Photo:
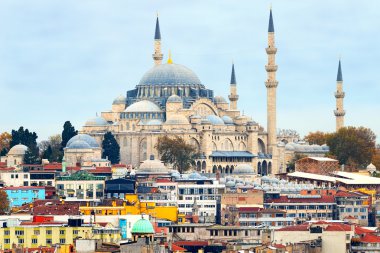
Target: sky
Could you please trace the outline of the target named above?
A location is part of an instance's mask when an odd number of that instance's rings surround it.
[[[110,110],[114,98],[134,88],[146,71],[152,67],[153,41],[156,13],[159,12],[164,61],[170,49],[174,63],[185,65],[194,71],[206,87],[214,90],[214,95],[228,96],[232,60],[235,65],[238,92],[239,96],[238,107],[262,125],[266,127],[266,72],[264,67],[267,61],[266,51],[269,8],[272,4],[276,38],[278,71],[277,106],[277,128],[282,129],[295,129],[302,135],[318,130],[329,132],[335,131],[335,118],[333,112],[335,105],[336,78],[339,56],[342,60],[345,97],[345,125],[369,127],[380,137],[379,97],[380,91],[379,79],[380,35],[379,1],[332,0],[207,0],[180,1],[170,0],[133,1],[125,0],[32,0],[1,0],[0,5],[0,132],[7,131],[23,126],[37,133],[40,141],[61,132],[63,123],[69,119],[78,130],[90,118],[103,111]]]

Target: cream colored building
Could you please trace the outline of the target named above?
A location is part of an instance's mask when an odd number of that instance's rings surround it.
[[[1,158],[1,162],[5,162],[7,165],[7,167],[11,167],[20,168],[23,163],[23,161],[25,153],[28,149],[28,147],[24,145],[20,144],[19,144],[17,145],[16,145],[11,148],[6,156],[2,156]]]
[[[281,141],[295,138],[281,135],[281,139],[277,137],[276,114],[276,91],[278,83],[276,79],[277,66],[275,62],[276,49],[273,20],[271,11],[268,32],[268,46],[266,50],[268,57],[268,64],[264,67],[268,73],[268,77],[265,83],[267,90],[267,99],[268,127],[267,131],[250,117],[242,113],[238,106],[239,97],[234,64],[232,69],[228,100],[220,96],[215,96],[213,91],[205,86],[194,72],[185,66],[174,63],[170,55],[166,63],[162,63],[163,55],[161,51],[161,34],[157,19],[154,43],[154,66],[145,73],[135,88],[126,92],[126,96],[120,95],[113,102],[110,110],[102,112],[101,116],[88,120],[83,127],[81,133],[91,135],[100,144],[105,133],[109,130],[115,136],[120,146],[120,154],[121,162],[137,167],[151,155],[159,157],[155,146],[159,137],[166,136],[172,137],[179,136],[195,146],[202,156],[197,162],[197,170],[201,172],[216,173],[232,173],[238,165],[251,166],[255,174],[263,175],[286,172],[286,165],[285,144]],[[73,153],[82,151],[77,148]],[[65,159],[69,151],[65,150]]]

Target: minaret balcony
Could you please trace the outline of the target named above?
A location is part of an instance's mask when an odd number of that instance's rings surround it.
[[[277,71],[278,67],[277,65],[265,65],[265,68],[267,72],[273,72]]]
[[[232,94],[228,96],[229,100],[232,101],[237,101],[239,97],[239,95],[232,95]]]
[[[345,116],[345,110],[334,110],[334,112],[335,116]]]
[[[267,47],[266,49],[266,53],[269,54],[276,54],[277,50],[277,48],[273,47]]]
[[[334,93],[334,94],[336,98],[344,98],[345,96],[345,92],[338,92],[340,91]]]
[[[152,54],[152,56],[154,60],[162,60],[163,58],[163,54],[161,53],[154,53],[156,54]]]
[[[278,81],[271,81],[269,80],[265,82],[266,87],[269,88],[277,88],[278,84]]]

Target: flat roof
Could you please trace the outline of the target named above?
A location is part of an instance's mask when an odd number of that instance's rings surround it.
[[[296,172],[289,173],[286,175],[290,177],[301,178],[323,181],[331,182],[333,183],[340,182],[347,185],[380,185],[380,178],[379,178],[368,176],[361,175],[354,173],[338,171],[336,171],[330,174],[334,176],[328,176],[310,173],[296,171]]]

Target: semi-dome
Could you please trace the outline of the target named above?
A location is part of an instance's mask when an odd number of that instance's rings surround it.
[[[226,115],[224,116],[221,117],[221,118],[226,125],[233,125],[234,123],[232,118]]]
[[[209,120],[212,125],[224,125],[224,121],[219,117],[215,115],[208,115],[206,118]]]
[[[142,218],[139,220],[133,225],[131,233],[134,234],[154,234],[154,229],[150,221],[146,219]]]
[[[67,143],[66,147],[68,147],[75,141],[80,140],[85,141],[88,145],[89,143],[90,148],[98,148],[100,147],[96,140],[92,136],[85,134],[78,134],[70,139]]]
[[[164,86],[185,85],[201,85],[201,82],[197,76],[193,71],[186,67],[182,65],[176,64],[161,64],[155,66],[146,72],[140,81],[138,85],[157,85]]]
[[[157,104],[148,100],[143,100],[136,102],[126,108],[125,112],[162,112],[162,111]]]
[[[253,167],[248,164],[241,164],[237,165],[233,172],[235,174],[253,174],[254,172]]]
[[[82,140],[76,140],[72,142],[71,141],[70,145],[67,146],[68,149],[91,149],[91,147],[86,141]]]
[[[228,103],[224,97],[220,96],[215,96],[214,98],[214,102],[215,104]]]
[[[168,171],[163,162],[157,159],[156,160],[152,154],[150,157],[150,158],[142,162],[137,173],[151,174],[152,173],[168,173]]]
[[[180,97],[177,95],[172,95],[168,98],[167,102],[172,103],[181,103],[183,102],[181,98],[182,97]]]
[[[174,125],[178,125],[189,124],[189,122],[187,118],[186,117],[186,116],[179,114],[174,114],[176,115],[171,115],[166,121],[165,123],[167,124]]]
[[[87,122],[86,120],[85,126],[94,126],[101,127],[108,126],[109,124],[104,118],[100,117],[96,117],[91,119],[90,118]]]
[[[14,146],[9,150],[8,155],[24,155],[25,153],[28,149],[28,147],[22,144],[19,144]]]
[[[114,99],[113,104],[114,105],[118,105],[120,104],[125,105],[126,103],[126,97],[122,95],[119,95],[118,97]]]

